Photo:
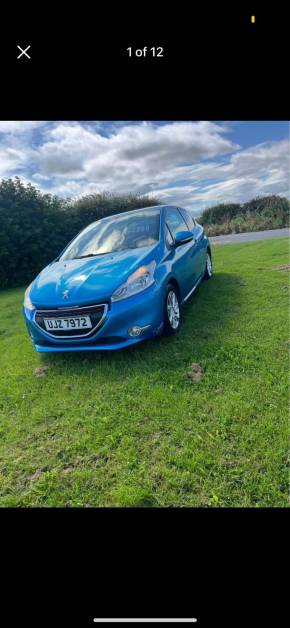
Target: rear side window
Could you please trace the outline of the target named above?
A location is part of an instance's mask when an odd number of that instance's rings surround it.
[[[174,208],[168,208],[166,211],[166,222],[170,230],[174,237],[180,231],[188,231],[188,227],[184,219],[178,209]]]
[[[183,209],[178,210],[180,211],[183,217],[186,222],[189,229],[189,230],[193,230],[195,228],[196,224],[194,219],[190,214],[189,212]]]

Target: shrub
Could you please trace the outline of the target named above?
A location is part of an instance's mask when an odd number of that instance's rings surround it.
[[[201,224],[206,225],[213,224],[221,224],[231,219],[238,214],[241,210],[241,205],[234,203],[227,204],[221,204],[205,209],[202,213],[200,219]]]
[[[259,197],[248,202],[243,205],[233,204],[221,204],[204,210],[199,220],[204,226],[207,234],[211,236],[215,235],[281,228],[288,226],[289,222],[289,214],[290,204],[287,198],[274,195],[263,197]]]

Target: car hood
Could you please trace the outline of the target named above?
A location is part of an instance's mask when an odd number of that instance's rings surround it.
[[[101,255],[96,257],[52,262],[39,274],[33,283],[29,298],[36,307],[65,307],[97,303],[109,300],[112,294],[139,266],[155,259],[155,251],[158,245],[152,247],[141,248]]]

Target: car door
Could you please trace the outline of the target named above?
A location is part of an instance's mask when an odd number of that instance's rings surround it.
[[[202,226],[196,222],[193,216],[191,216],[189,212],[179,207],[179,209],[190,230],[193,232],[194,235],[193,248],[194,246],[193,253],[196,279],[197,281],[204,272],[206,260],[206,243],[204,239],[204,230]]]
[[[172,250],[172,268],[181,289],[182,297],[183,299],[192,288],[195,282],[195,272],[196,274],[193,250],[193,239],[189,242],[183,244]],[[179,231],[190,231],[187,224],[178,208],[172,207],[167,207],[165,214],[165,222],[172,235],[173,239]]]

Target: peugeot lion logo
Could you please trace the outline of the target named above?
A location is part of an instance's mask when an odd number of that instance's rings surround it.
[[[66,291],[63,291],[62,295],[64,299],[67,299],[69,295],[69,291],[68,290],[64,290]]]

